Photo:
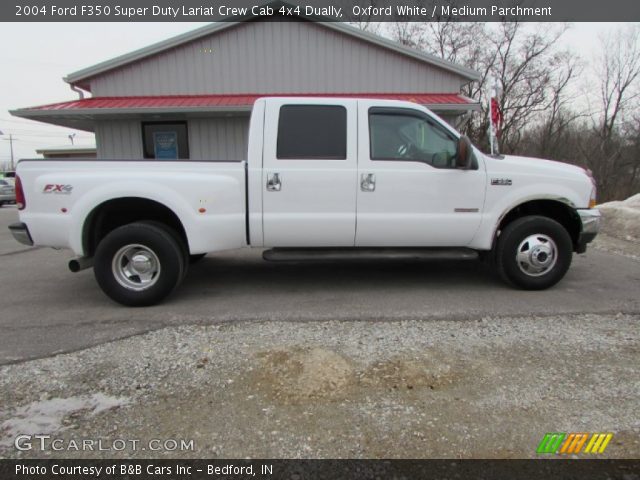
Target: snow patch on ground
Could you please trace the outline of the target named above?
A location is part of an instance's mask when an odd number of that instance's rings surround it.
[[[105,411],[127,405],[131,402],[125,397],[114,397],[99,393],[88,396],[78,396],[66,398],[54,398],[36,401],[15,409],[11,417],[0,425],[0,446],[8,446],[12,444],[16,436],[22,434],[29,435],[48,434],[64,429],[63,422],[68,417],[83,414],[87,416],[92,416]]]
[[[598,206],[603,216],[603,221],[602,232],[610,236],[624,240],[634,242],[640,242],[640,193],[621,201],[614,201],[605,203]]]

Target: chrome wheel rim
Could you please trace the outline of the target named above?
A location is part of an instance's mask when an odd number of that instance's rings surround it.
[[[528,276],[537,277],[545,274],[552,270],[557,261],[558,253],[557,246],[553,239],[546,235],[542,234],[534,234],[527,237],[519,244],[516,255],[516,261],[521,271]]]
[[[140,244],[130,244],[119,249],[113,257],[112,266],[112,270],[114,277],[119,284],[125,288],[135,291],[143,291],[153,286],[157,281],[160,275],[161,268],[159,260],[156,254],[152,250],[145,246]]]

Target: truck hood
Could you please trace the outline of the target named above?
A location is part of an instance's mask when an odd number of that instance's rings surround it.
[[[485,156],[487,160],[488,170],[512,171],[516,173],[546,175],[566,177],[573,177],[578,176],[587,178],[585,170],[583,168],[561,162],[530,157],[507,155],[497,157]]]

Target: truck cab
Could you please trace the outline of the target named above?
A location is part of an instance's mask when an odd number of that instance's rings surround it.
[[[313,246],[318,247],[381,247],[466,246],[470,244],[481,222],[486,186],[486,170],[471,151],[469,166],[461,165],[457,157],[459,135],[425,109],[400,102],[344,99],[305,101],[284,98],[264,102],[264,134],[261,169],[265,187],[262,196],[263,245],[273,247]]]

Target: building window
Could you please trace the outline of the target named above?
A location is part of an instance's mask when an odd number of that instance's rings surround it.
[[[422,116],[419,112],[406,109],[385,109],[371,109],[369,113],[370,147],[370,156],[373,160],[418,161],[426,163],[437,168],[455,168],[457,147],[457,140],[444,129],[431,121],[426,115]]]
[[[277,159],[318,159],[341,160],[346,159],[347,142],[347,110],[342,106],[310,105],[284,105],[280,109],[278,128],[277,149]]]
[[[187,126],[187,122],[177,122],[142,122],[142,136],[143,142],[144,158],[153,159],[166,160],[189,159],[189,152]]]

